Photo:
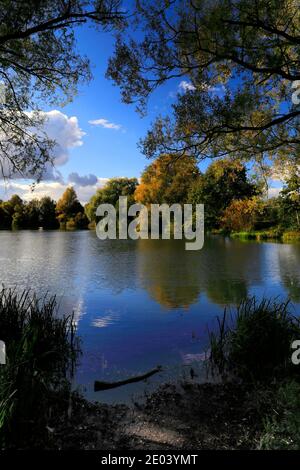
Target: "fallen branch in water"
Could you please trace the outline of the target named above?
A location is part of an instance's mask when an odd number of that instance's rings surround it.
[[[114,382],[109,382],[95,381],[94,384],[94,391],[101,391],[114,388],[131,383],[133,383],[141,381],[146,379],[162,370],[161,366],[158,366],[158,367],[152,370],[145,374],[133,377],[125,380]]]

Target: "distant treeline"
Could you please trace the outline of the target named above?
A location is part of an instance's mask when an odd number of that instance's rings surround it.
[[[42,227],[46,229],[75,229],[94,228],[97,222],[96,209],[102,203],[113,204],[118,211],[118,201],[120,196],[128,196],[128,205],[138,202],[148,206],[152,203],[163,204],[188,203],[205,205],[205,228],[210,231],[237,232],[270,231],[276,235],[277,232],[288,230],[300,231],[300,174],[297,168],[289,173],[284,186],[277,197],[268,199],[264,180],[252,171],[250,175],[244,164],[236,160],[220,159],[213,162],[204,173],[200,172],[196,160],[186,155],[177,159],[169,155],[162,155],[151,163],[142,174],[140,182],[135,178],[112,178],[92,196],[84,208],[79,201],[73,187],[68,187],[57,203],[48,197],[25,202],[16,194],[7,202],[0,201],[0,229],[21,229]]]
[[[98,190],[85,207],[85,212],[91,223],[97,222],[96,209],[100,203],[111,203],[117,207],[119,195],[128,195],[129,202],[139,202],[147,206],[152,203],[162,204],[185,203],[199,204],[203,203],[205,207],[205,226],[208,231],[218,231],[228,233],[234,232],[267,231],[274,234],[288,230],[300,230],[300,174],[297,168],[289,174],[283,188],[277,197],[268,198],[265,180],[253,171],[248,171],[245,165],[238,160],[220,159],[215,161],[209,165],[205,172],[201,173],[198,167],[196,159],[186,156],[176,159],[169,155],[162,155],[151,163],[142,173],[140,183],[135,179],[120,178],[109,180],[106,185]]]
[[[40,200],[34,199],[28,202],[23,201],[18,195],[14,195],[7,201],[0,201],[0,229],[37,229],[42,226],[45,229],[56,229],[60,228],[71,229],[78,229],[87,228],[89,222],[84,212],[84,208],[78,200],[75,190],[71,187],[68,187],[61,198],[56,202],[49,197],[44,197]]]

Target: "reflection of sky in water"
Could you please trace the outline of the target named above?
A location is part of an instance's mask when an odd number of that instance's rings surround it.
[[[76,381],[84,386],[88,397],[109,401],[127,399],[131,394],[142,393],[145,383],[135,384],[110,391],[95,394],[92,390],[94,379],[113,381],[144,372],[158,365],[164,365],[164,372],[150,379],[150,386],[179,374],[188,374],[192,363],[202,364],[203,352],[207,346],[207,327],[214,328],[216,315],[221,313],[225,305],[238,303],[246,295],[291,297],[297,313],[300,313],[300,245],[248,242],[219,238],[206,238],[204,250],[186,252],[182,241],[99,241],[94,232],[6,232],[0,233],[0,281],[7,286],[30,287],[41,296],[47,293],[58,295],[60,312],[67,313],[74,311],[79,334],[82,338],[83,354]]]

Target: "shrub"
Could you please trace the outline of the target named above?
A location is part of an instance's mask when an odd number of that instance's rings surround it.
[[[221,227],[229,231],[251,231],[255,226],[255,221],[260,210],[260,202],[256,197],[251,199],[243,199],[239,200],[237,199],[233,200],[230,204],[225,210],[221,219]]]
[[[300,241],[300,231],[286,231],[288,232],[284,232],[283,237],[283,242],[298,241]]]
[[[225,309],[223,317],[219,322],[219,330],[217,334],[210,333],[211,352],[210,361],[212,370],[217,370],[221,375],[234,377],[250,381],[258,380],[264,382],[296,374],[299,370],[291,363],[291,345],[294,340],[300,338],[300,321],[288,312],[288,302],[282,303],[263,299],[260,303],[254,298],[244,300],[239,306],[235,315],[228,318],[228,313]]]
[[[254,240],[258,237],[257,236],[255,232],[234,232],[229,235],[233,238],[238,238],[244,240]]]

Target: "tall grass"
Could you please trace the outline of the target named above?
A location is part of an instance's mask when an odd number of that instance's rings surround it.
[[[218,328],[217,333],[210,332],[210,364],[213,371],[217,371],[222,377],[235,378],[250,381],[265,381],[290,376],[298,373],[298,369],[292,364],[291,359],[292,352],[291,345],[294,340],[300,338],[300,320],[289,312],[289,302],[281,302],[263,299],[259,302],[254,298],[244,300],[234,313],[225,310],[222,318],[218,320]]]
[[[79,351],[79,345],[75,333],[73,315],[61,318],[57,314],[56,302],[55,297],[39,299],[28,291],[18,293],[12,289],[1,289],[0,294],[0,339],[6,343],[6,365],[0,365],[0,444],[2,448],[27,446],[31,439],[31,446],[37,445],[47,436],[47,424],[55,405],[55,393],[70,388],[70,380]]]

